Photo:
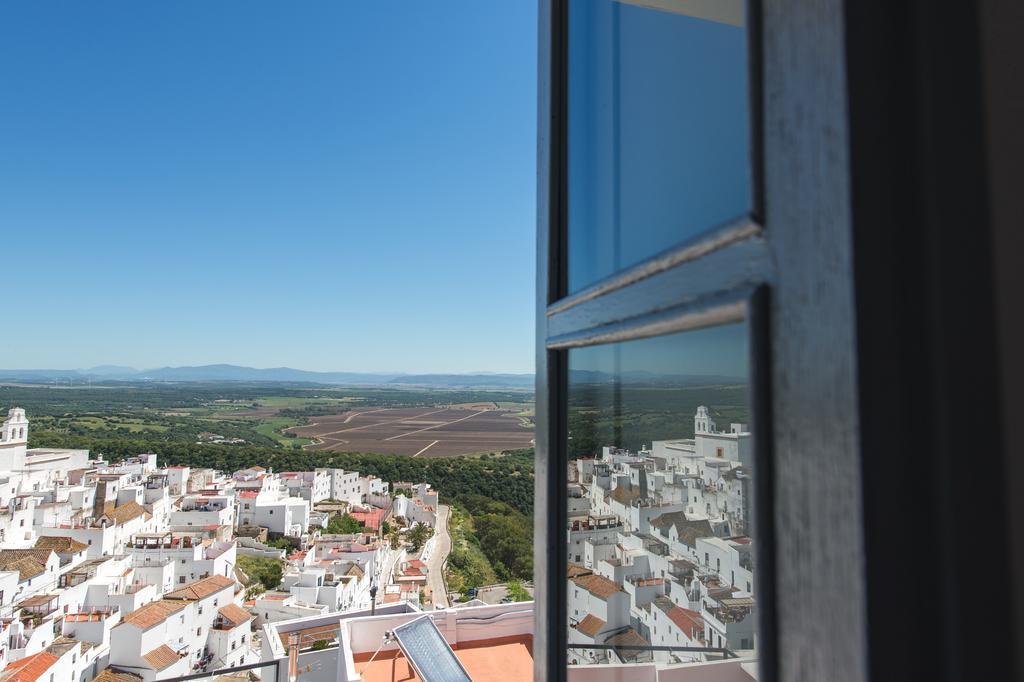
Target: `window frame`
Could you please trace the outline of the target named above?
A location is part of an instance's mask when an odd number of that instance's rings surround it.
[[[867,679],[866,621],[860,598],[864,591],[857,411],[848,148],[835,142],[846,133],[842,24],[841,0],[782,0],[763,9],[757,0],[747,2],[753,208],[748,218],[716,227],[567,297],[566,256],[566,170],[567,0],[540,0],[538,72],[538,130],[536,363],[535,542],[535,565],[535,679],[559,681],[567,678],[566,495],[567,352],[570,348],[703,327],[746,318],[751,332],[751,394],[758,473],[756,506],[758,543],[760,679],[831,679],[841,682]],[[800,365],[800,376],[781,375],[776,368]],[[841,642],[825,639],[826,632],[844,632]],[[801,119],[800,135],[793,136],[792,120]]]
[[[751,334],[751,405],[755,418],[755,456],[759,473],[757,481],[758,563],[764,587],[759,592],[761,680],[775,680],[773,577],[772,488],[770,445],[769,356],[767,351],[768,289],[773,273],[758,214],[763,206],[762,146],[760,133],[761,103],[759,10],[753,2],[748,7],[748,37],[750,44],[750,89],[753,212],[745,218],[712,228],[567,297],[566,142],[568,0],[542,0],[540,6],[538,199],[537,412],[535,518],[535,556],[550,558],[545,562],[535,562],[537,640],[534,647],[536,679],[561,680],[567,676],[567,589],[564,569],[569,557],[565,542],[568,349],[653,336],[746,320]]]

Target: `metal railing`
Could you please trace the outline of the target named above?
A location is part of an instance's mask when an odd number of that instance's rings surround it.
[[[183,676],[171,678],[166,678],[161,682],[185,682],[191,680],[197,680],[207,678],[212,678],[217,676],[261,668],[275,666],[279,663],[275,660],[254,663],[242,665],[205,672],[195,673]],[[119,666],[110,666],[116,668]]]
[[[602,644],[581,644],[571,643],[567,649],[572,650],[580,649],[599,650],[624,651],[657,651],[712,654],[721,656],[723,660],[727,659],[738,658],[737,654],[728,648],[716,647],[702,647],[659,645],[624,645]]]

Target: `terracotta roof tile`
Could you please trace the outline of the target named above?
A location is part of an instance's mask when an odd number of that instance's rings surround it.
[[[51,536],[42,535],[38,538],[35,544],[35,549],[47,549],[59,553],[76,553],[87,549],[88,545],[69,537]]]
[[[173,650],[168,645],[164,644],[141,656],[153,670],[158,671],[162,670],[179,661],[181,657]]]
[[[569,562],[568,566],[567,575],[568,578],[572,578],[584,575],[588,575],[592,573],[592,571],[580,565]]]
[[[589,614],[575,626],[576,630],[592,638],[596,636],[606,624],[607,622],[591,614]]]
[[[185,608],[189,602],[181,601],[158,600],[147,604],[124,616],[120,625],[130,624],[145,630],[162,622],[172,615]]]
[[[46,569],[46,562],[52,553],[50,549],[6,549],[0,551],[0,571],[18,571],[20,582],[44,573]]]
[[[224,620],[228,622],[234,627],[244,624],[253,618],[252,614],[235,604],[232,603],[218,609],[218,613]]]
[[[610,498],[624,505],[629,506],[635,501],[640,498],[640,494],[639,490],[630,486],[629,487],[620,485],[615,488],[608,494]]]
[[[49,670],[52,665],[58,661],[58,657],[45,651],[9,663],[3,670],[3,679],[7,682],[34,682]]]
[[[666,597],[655,598],[654,604],[665,613],[668,618],[688,637],[692,640],[702,640],[704,636],[705,626],[703,619],[699,613],[693,610],[679,607]]]
[[[614,594],[621,591],[621,587],[616,583],[600,575],[592,574],[572,578],[572,582],[599,598],[606,600]]]
[[[164,595],[165,599],[179,600],[183,599],[188,600],[202,599],[216,593],[229,587],[234,588],[235,584],[235,579],[224,576],[214,575],[194,582],[182,588],[168,593]]]
[[[116,507],[112,510],[103,515],[118,524],[123,524],[146,513],[145,509],[135,501],[130,501]]]
[[[650,646],[649,642],[632,628],[630,628],[609,638],[603,643],[618,646]],[[631,651],[625,651],[620,654],[627,658],[638,655],[639,652]]]
[[[670,512],[651,519],[650,523],[667,535],[671,526],[675,526],[677,534],[681,542],[690,547],[694,547],[697,538],[708,537],[714,537],[714,533],[710,524],[707,520],[687,520],[684,512]]]

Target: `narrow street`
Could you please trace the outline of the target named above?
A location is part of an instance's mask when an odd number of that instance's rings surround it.
[[[451,549],[451,539],[448,529],[448,523],[450,516],[450,508],[446,505],[438,505],[437,525],[435,531],[435,548],[428,562],[428,583],[435,608],[445,608],[449,606],[448,596],[443,576],[444,564]]]

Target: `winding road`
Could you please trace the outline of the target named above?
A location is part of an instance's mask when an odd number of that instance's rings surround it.
[[[444,565],[451,549],[451,537],[447,527],[450,516],[450,506],[439,504],[435,532],[435,548],[427,563],[428,569],[428,585],[435,608],[446,608],[450,606],[444,576]]]

